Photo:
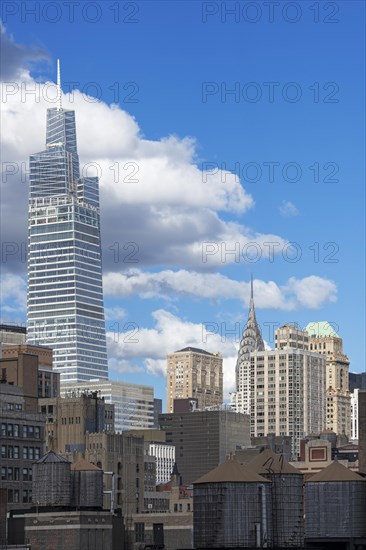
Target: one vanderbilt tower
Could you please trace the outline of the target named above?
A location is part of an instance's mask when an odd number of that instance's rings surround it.
[[[80,177],[79,160],[77,152],[75,113],[62,107],[61,100],[60,65],[57,61],[57,106],[47,110],[46,150],[30,156],[29,227],[28,254],[27,339],[29,343],[53,347],[53,368],[61,373],[61,383],[79,382],[97,378],[108,379],[108,373],[102,282],[99,200],[99,183],[97,177]]]

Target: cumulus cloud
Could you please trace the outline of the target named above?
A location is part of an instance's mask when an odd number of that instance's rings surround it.
[[[222,250],[239,247],[240,253],[251,241],[261,247],[263,242],[272,241],[282,244],[287,241],[279,236],[259,233],[241,223],[229,220],[220,213],[243,214],[255,205],[253,198],[243,187],[235,174],[221,170],[203,172],[197,165],[195,140],[191,137],[163,136],[159,141],[144,138],[136,120],[117,105],[108,105],[76,90],[62,95],[63,107],[75,110],[76,118],[78,147],[83,175],[100,175],[102,244],[104,267],[111,270],[117,266],[123,268],[130,262],[128,243],[132,242],[138,252],[133,258],[141,265],[170,267],[183,266],[197,270],[206,270],[222,264]],[[17,244],[19,249],[26,248],[27,232],[28,156],[44,148],[46,124],[46,109],[56,105],[56,88],[53,82],[34,82],[21,56],[15,59],[16,72],[15,79],[3,86],[2,119],[3,140],[2,219],[8,220],[2,229],[3,241]],[[19,253],[11,256],[3,269],[13,272],[24,273],[26,264],[22,262]],[[220,246],[218,253],[209,255],[207,261],[203,261],[203,250],[207,242]],[[224,264],[237,261],[234,255],[226,254]],[[10,210],[14,214],[10,217],[6,215]]]
[[[287,201],[283,200],[279,208],[280,214],[284,217],[295,217],[299,215],[299,211],[295,205],[290,201]]]
[[[158,272],[145,272],[135,268],[124,273],[112,272],[107,273],[104,278],[104,291],[106,296],[115,297],[128,297],[136,294],[143,298],[159,297],[168,299],[176,297],[193,297],[207,299],[229,299],[240,300],[248,304],[250,296],[250,283],[231,279],[219,273],[202,273],[183,270],[166,270]],[[288,310],[292,310],[302,307],[312,309],[316,309],[328,302],[334,302],[336,298],[336,286],[334,282],[317,276],[310,276],[302,279],[290,278],[284,285],[280,286],[273,281],[254,280],[254,289],[256,300],[256,307]]]
[[[335,302],[337,298],[337,289],[334,282],[317,276],[309,276],[302,279],[290,278],[284,290],[295,295],[298,306],[312,309],[317,308],[327,302]]]
[[[42,46],[37,46],[27,47],[15,42],[12,36],[7,33],[4,26],[0,21],[0,48],[1,52],[0,75],[0,80],[3,82],[18,78],[20,75],[21,69],[30,65],[34,62],[38,62],[42,60],[48,60],[49,57],[47,52]]]

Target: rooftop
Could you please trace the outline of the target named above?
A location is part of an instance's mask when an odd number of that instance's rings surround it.
[[[334,329],[331,322],[330,324],[328,321],[321,321],[317,322],[311,322],[304,328],[308,333],[310,337],[316,337],[320,338],[327,337],[335,337],[339,338],[339,336]]]
[[[103,471],[98,467],[82,458],[75,463],[71,465],[71,470],[76,471]]]
[[[224,462],[194,482],[194,485],[198,484],[211,483],[230,482],[249,483],[247,482],[256,483],[268,483],[269,481],[261,476],[253,470],[250,466],[241,464],[234,459],[229,459]]]
[[[352,471],[343,465],[336,461],[334,461],[328,466],[305,481],[308,482],[321,482],[344,481],[366,481],[366,478],[361,477],[360,475]]]
[[[249,462],[247,466],[257,473],[262,475],[265,474],[289,474],[302,475],[302,473],[296,468],[292,466],[284,459],[282,454],[278,454],[269,449],[265,449],[251,460]]]
[[[205,350],[199,348],[191,347],[190,346],[176,351],[173,353],[187,352],[191,352],[203,354],[209,355],[211,356],[215,354],[208,352]]]
[[[26,327],[17,325],[0,324],[0,331],[10,332],[17,333],[26,334]]]
[[[53,463],[69,463],[69,461],[61,455],[57,454],[53,451],[49,451],[42,457],[38,460],[37,459],[36,464]]]

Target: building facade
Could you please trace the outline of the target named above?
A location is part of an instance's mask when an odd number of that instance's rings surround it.
[[[349,388],[349,366],[350,362],[347,356],[343,352],[343,340],[336,333],[331,323],[325,322],[313,322],[308,324],[305,328],[309,335],[309,350],[323,354],[326,358],[327,376],[326,380],[327,390],[327,422],[326,427],[338,434],[343,434],[350,438],[351,434],[351,400]]]
[[[44,417],[35,410],[25,411],[24,391],[20,387],[10,384],[2,383],[0,387],[1,445],[1,473],[0,488],[7,490],[7,510],[30,508],[32,500],[32,463],[44,454]]]
[[[366,475],[366,390],[360,390],[358,396],[358,426],[359,458],[359,471]]]
[[[112,472],[114,476],[105,476],[105,490],[110,492],[104,496],[104,508],[111,508],[111,498],[115,508],[121,509],[125,519],[132,514],[139,513],[144,510],[144,485],[145,479],[144,456],[144,441],[143,437],[122,433],[115,434],[105,433],[95,433],[86,435],[86,444],[85,459],[100,468],[105,472]]]
[[[26,396],[31,395],[35,398],[45,398],[56,397],[60,395],[60,374],[53,370],[53,358],[52,349],[42,346],[35,346],[27,344],[17,345],[3,344],[1,349],[2,355],[2,359],[0,359],[2,379],[6,380],[22,387]]]
[[[91,393],[86,392],[77,396],[72,393],[67,394],[64,398],[59,397],[57,398],[39,399],[40,412],[46,417],[46,446],[48,451],[53,451],[57,453],[67,453],[75,451],[81,453],[85,452],[86,446],[86,434],[98,432],[114,432],[114,405],[105,403],[104,398],[100,398],[97,392]]]
[[[27,327],[13,324],[0,324],[0,344],[13,344],[20,345],[26,343],[26,328]]]
[[[355,389],[351,395],[351,439],[354,440],[358,441],[359,436],[358,421],[358,397],[359,389]]]
[[[156,429],[158,429],[159,421],[159,414],[163,413],[162,412],[162,399],[154,398],[154,426],[152,426]]]
[[[223,403],[223,376],[222,369],[223,361],[220,353],[211,353],[201,349],[188,347],[168,355],[167,362],[167,412],[173,412],[173,407],[174,399],[191,398],[196,398],[198,402],[198,408],[203,409],[207,407],[219,405]]]
[[[167,443],[157,442],[148,442],[148,451],[149,455],[155,457],[156,461],[156,484],[166,483],[169,482],[174,467],[175,461],[175,446]]]
[[[231,394],[231,407],[237,412],[245,414],[250,414],[250,393],[251,389],[250,376],[250,353],[254,351],[264,351],[264,345],[259,326],[256,319],[254,303],[253,284],[253,277],[251,280],[251,293],[248,318],[244,329],[242,335],[239,348],[235,374],[236,382],[236,391]]]
[[[326,358],[320,354],[301,349],[286,348],[251,353],[250,359],[251,367],[251,437],[262,437],[270,433],[282,436],[292,436],[292,453],[293,459],[299,455],[300,449],[300,440],[306,435],[312,432],[320,432],[325,428],[326,418]]]
[[[297,326],[286,323],[286,324],[279,328],[275,332],[275,349],[296,349],[309,350],[309,338],[308,333],[301,329]]]
[[[175,462],[175,448],[172,444],[166,443],[166,436],[165,432],[159,429],[136,429],[134,430],[129,430],[128,433],[137,436],[144,437],[145,445],[145,453],[154,458],[155,464],[155,485],[169,482],[170,481]]]
[[[110,380],[100,380],[96,379],[86,383],[70,384],[64,384],[60,394],[64,396],[70,392],[74,392],[75,396],[82,393],[98,392],[98,396],[104,398],[105,403],[113,404],[115,409],[115,431],[119,432],[122,431],[136,428],[145,429],[153,428],[154,424],[154,392],[153,387]]]
[[[250,446],[250,420],[248,415],[234,412],[230,409],[198,411],[186,413],[162,414],[159,418],[160,429],[166,432],[166,442],[175,446],[175,458],[178,469],[182,477],[182,484],[188,485],[225,460],[228,454],[243,446]]]
[[[98,177],[81,178],[77,151],[75,117],[74,111],[63,109],[61,105],[61,88],[58,70],[58,87],[59,101],[57,107],[47,110],[46,149],[30,156],[30,167],[28,261],[27,330],[27,343],[47,346],[53,349],[54,369],[61,374],[61,383],[85,381],[94,378],[108,379],[102,279]]]
[[[361,372],[357,373],[349,372],[349,388],[350,392],[353,392],[355,388],[356,389],[366,389],[366,372]]]

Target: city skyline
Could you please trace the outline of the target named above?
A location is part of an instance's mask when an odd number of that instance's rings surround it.
[[[27,156],[42,148],[45,109],[56,106],[52,87],[57,57],[62,58],[64,87],[62,101],[65,108],[75,110],[81,164],[89,166],[84,176],[100,176],[104,282],[109,354],[110,379],[154,385],[156,397],[165,397],[165,356],[188,345],[223,354],[225,395],[234,388],[236,357],[250,299],[250,273],[254,274],[254,290],[257,318],[265,343],[274,348],[273,331],[288,321],[304,327],[313,320],[330,322],[343,340],[351,371],[363,372],[364,298],[364,274],[360,251],[364,250],[362,168],[364,138],[361,117],[365,84],[348,62],[350,58],[361,60],[363,6],[341,2],[337,23],[315,22],[304,4],[302,19],[293,24],[281,18],[271,23],[263,18],[255,24],[203,14],[203,2],[197,9],[175,2],[176,13],[168,4],[140,2],[135,24],[105,28],[106,19],[116,14],[102,10],[101,22],[95,24],[102,38],[94,45],[88,34],[92,25],[86,16],[78,21],[78,33],[71,30],[68,43],[61,41],[65,26],[42,19],[24,26],[20,16],[6,16],[2,37],[13,66],[4,65],[3,129],[10,137],[4,139],[3,216],[3,322],[25,322],[25,277]],[[183,41],[184,31],[192,22],[191,41]],[[119,56],[118,51],[128,52],[129,41],[133,44],[131,56]],[[36,48],[34,36],[39,36],[43,45]],[[136,46],[134,33],[145,38]],[[156,40],[154,25],[160,29],[162,36]],[[297,102],[292,99],[300,88],[302,96]],[[262,93],[260,101],[253,101],[255,91]],[[339,41],[339,33],[349,37],[353,40]],[[295,182],[299,166],[303,176]],[[202,46],[204,37],[211,49]],[[262,259],[252,260],[256,252]],[[119,47],[110,47],[113,39]],[[314,31],[311,45],[309,31]]]

